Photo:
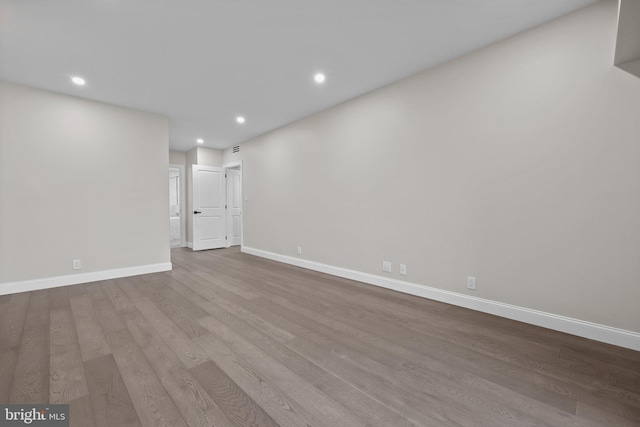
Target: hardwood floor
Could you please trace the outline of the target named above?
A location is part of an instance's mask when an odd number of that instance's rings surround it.
[[[172,251],[174,271],[0,297],[0,403],[69,403],[72,426],[390,426],[640,426],[640,353],[588,340],[243,254],[235,248],[194,253],[184,248]]]

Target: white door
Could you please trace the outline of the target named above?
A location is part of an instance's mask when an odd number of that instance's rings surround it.
[[[226,174],[227,198],[227,226],[228,246],[240,245],[242,238],[242,200],[241,177],[241,172],[237,169],[228,169]]]
[[[193,165],[193,250],[199,250],[221,248],[226,246],[225,184],[223,168],[209,166]]]

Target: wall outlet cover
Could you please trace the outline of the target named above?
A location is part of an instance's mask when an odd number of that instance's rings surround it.
[[[467,280],[467,288],[471,290],[475,290],[476,288],[476,278],[474,277],[468,277]]]
[[[392,270],[392,266],[391,262],[387,261],[383,261],[382,266],[382,270],[385,272],[391,272]]]

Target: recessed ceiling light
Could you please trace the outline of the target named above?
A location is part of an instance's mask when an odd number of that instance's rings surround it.
[[[203,144],[204,142],[204,140],[200,138],[199,138],[195,141],[199,144]]]
[[[314,79],[316,83],[321,84],[325,82],[326,76],[322,73],[317,73],[316,75],[315,73]]]
[[[240,124],[246,123],[245,122],[245,118],[241,116],[237,116],[239,117],[236,117],[236,122]]]
[[[77,76],[75,76],[71,78],[71,79],[73,83],[79,86],[84,86],[86,83],[85,79],[82,78]]]

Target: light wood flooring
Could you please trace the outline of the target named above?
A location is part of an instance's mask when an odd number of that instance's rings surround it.
[[[476,312],[282,264],[244,254],[235,249],[195,252],[183,248],[172,252],[174,271],[0,297],[0,403],[69,403],[73,426],[337,426],[493,426],[640,426],[640,353]]]

